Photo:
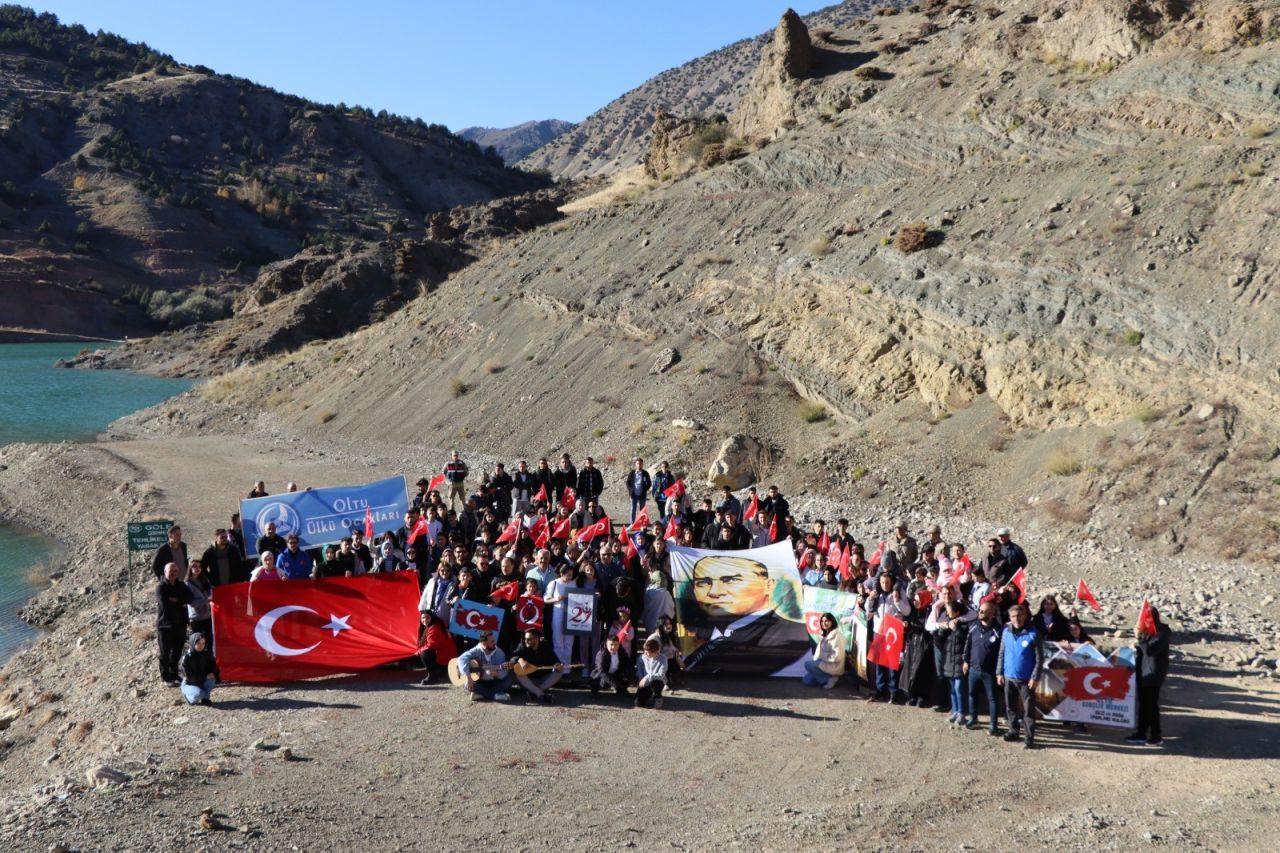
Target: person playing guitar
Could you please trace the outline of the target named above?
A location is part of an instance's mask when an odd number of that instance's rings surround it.
[[[495,635],[490,630],[480,633],[480,643],[456,659],[458,670],[464,674],[463,686],[470,692],[472,701],[508,701],[510,697],[508,690],[513,679],[512,664],[507,662],[503,651],[498,648]]]
[[[549,705],[552,701],[550,688],[562,679],[565,668],[558,660],[550,645],[543,645],[541,631],[532,627],[524,633],[524,641],[513,651],[512,658],[521,670],[531,667],[550,671],[539,683],[535,683],[532,677],[517,671],[516,680],[527,691],[527,696]]]

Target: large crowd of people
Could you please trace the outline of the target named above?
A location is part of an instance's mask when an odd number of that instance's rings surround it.
[[[473,700],[508,700],[517,689],[530,701],[552,703],[554,690],[576,682],[599,694],[629,697],[637,706],[656,707],[688,677],[680,648],[669,544],[730,552],[790,542],[804,585],[852,593],[872,632],[889,615],[903,621],[906,630],[900,668],[870,665],[860,678],[836,615],[823,613],[802,683],[829,690],[844,681],[870,700],[945,711],[949,724],[980,730],[979,711],[986,709],[988,734],[1000,735],[998,719],[1003,709],[1006,739],[1034,746],[1033,690],[1044,666],[1046,641],[1078,647],[1091,639],[1076,613],[1063,613],[1054,595],[1041,596],[1034,613],[1025,601],[1027,556],[1007,528],[998,529],[972,556],[966,543],[945,539],[939,525],[930,525],[918,540],[904,519],[888,534],[858,538],[846,518],[800,523],[777,486],[736,496],[728,487],[696,500],[665,461],[650,471],[638,457],[618,482],[629,509],[629,523],[605,522],[606,477],[590,456],[579,469],[565,453],[553,468],[544,457],[532,468],[522,459],[511,472],[501,462],[476,478],[456,450],[435,478],[418,480],[402,525],[367,542],[359,525],[337,543],[315,550],[302,549],[297,534],[268,524],[252,550],[246,547],[238,513],[196,557],[176,525],[154,557],[161,678],[194,702],[209,703],[218,668],[210,650],[212,589],[217,585],[267,579],[314,579],[398,571],[416,572],[421,593],[420,661],[426,685],[443,679],[453,660]],[[1160,745],[1159,691],[1168,667],[1169,631],[1153,610],[1153,623],[1139,630],[1136,648],[1140,724],[1130,741]],[[473,639],[449,632],[451,610],[465,599],[503,608],[501,629]],[[594,596],[597,630],[587,634],[566,631],[565,608],[570,592]],[[518,630],[513,608],[532,599],[543,609],[528,630]],[[250,498],[269,494],[262,481],[254,483]]]

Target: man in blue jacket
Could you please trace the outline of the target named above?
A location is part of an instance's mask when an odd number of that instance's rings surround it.
[[[985,693],[990,720],[988,734],[993,736],[998,733],[997,718],[998,709],[995,684],[1002,632],[997,617],[997,606],[993,601],[980,604],[978,620],[969,627],[964,647],[964,660],[963,669],[966,675],[970,706],[970,717],[966,727],[972,729],[978,728],[978,704],[979,688]]]
[[[996,667],[997,684],[1003,686],[1009,730],[1003,739],[1013,742],[1019,739],[1019,728],[1025,726],[1024,749],[1034,749],[1034,687],[1041,674],[1044,660],[1043,648],[1040,634],[1030,623],[1029,610],[1025,604],[1017,604],[1009,611],[1010,623],[1002,632]]]

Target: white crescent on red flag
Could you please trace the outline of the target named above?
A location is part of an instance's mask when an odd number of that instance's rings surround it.
[[[413,655],[417,647],[419,616],[417,612],[418,588],[416,572],[395,572],[319,580],[268,580],[215,586],[211,605],[217,661],[224,681],[277,682],[366,669]]]
[[[744,523],[748,520],[754,521],[759,511],[759,504],[757,495],[753,492],[744,512],[743,519]]]
[[[496,540],[496,543],[502,543],[516,540],[520,525],[520,519],[518,516],[509,523]]]
[[[1025,567],[1018,569],[1009,582],[1019,590],[1019,598],[1018,603],[1024,603],[1027,597],[1028,579],[1027,573]]]
[[[679,538],[680,529],[676,516],[673,514],[668,517],[668,521],[662,537],[667,540],[675,540]]]
[[[535,502],[547,502],[548,500],[547,488],[544,482],[540,487],[537,493],[533,496],[532,500]]]
[[[562,494],[559,504],[570,510],[574,509],[576,505],[576,494],[574,489],[570,488],[566,488]]]
[[[647,507],[644,506],[631,524],[629,529],[633,532],[637,532],[642,530],[650,524],[650,520],[647,511]]]
[[[566,517],[555,524],[550,533],[550,538],[559,539],[568,539],[571,531],[570,521],[570,517]]]
[[[437,490],[444,482],[444,473],[438,473],[430,479],[428,486],[428,491]]]
[[[579,544],[585,545],[594,539],[600,536],[609,536],[611,532],[611,523],[609,518],[605,516],[598,521],[580,531],[576,537]]]
[[[905,627],[901,620],[891,615],[881,617],[867,654],[868,661],[896,670],[899,670],[904,642]]]
[[[670,499],[677,499],[683,497],[686,491],[683,478],[676,480],[671,486],[664,490],[663,495]]]

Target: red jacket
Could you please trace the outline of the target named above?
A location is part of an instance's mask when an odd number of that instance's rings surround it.
[[[434,651],[437,663],[445,665],[459,654],[452,636],[445,629],[442,623],[436,620],[427,629],[420,651]]]

